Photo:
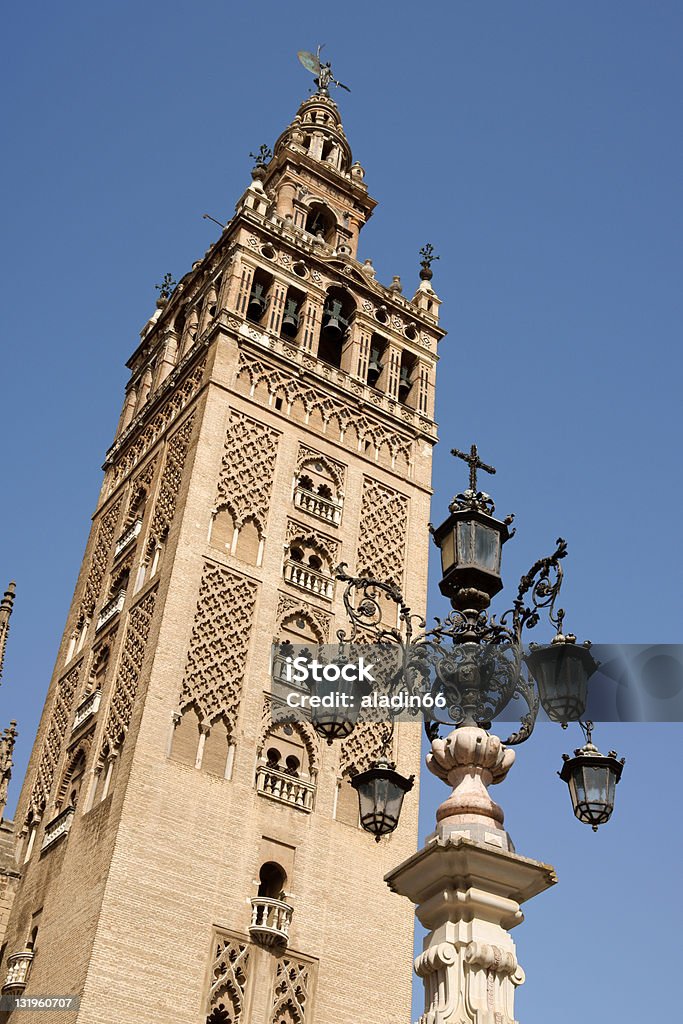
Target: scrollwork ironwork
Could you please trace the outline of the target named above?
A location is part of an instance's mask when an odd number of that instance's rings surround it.
[[[455,608],[444,618],[435,618],[433,627],[427,630],[425,620],[411,611],[398,587],[377,579],[351,576],[344,562],[335,571],[336,578],[344,584],[343,603],[351,627],[348,633],[343,629],[336,631],[340,644],[364,642],[396,645],[398,649],[398,668],[391,680],[392,692],[445,697],[445,714],[440,714],[436,703],[430,710],[423,706],[426,733],[431,740],[437,735],[439,726],[474,724],[487,728],[515,700],[522,699],[528,710],[520,717],[520,728],[505,741],[508,746],[524,742],[532,733],[539,709],[538,693],[523,661],[523,631],[536,627],[544,610],[559,632],[564,612],[555,606],[563,580],[561,561],[567,554],[567,542],[560,538],[552,555],[537,560],[521,579],[513,606],[499,617],[484,610]],[[383,623],[382,599],[393,601],[397,606],[398,627]]]

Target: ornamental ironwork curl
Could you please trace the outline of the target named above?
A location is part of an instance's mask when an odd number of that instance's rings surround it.
[[[335,569],[335,577],[344,584],[343,601],[351,630],[337,630],[339,644],[393,644],[398,648],[398,667],[389,683],[391,692],[445,698],[445,706],[441,715],[437,704],[422,706],[428,738],[435,739],[441,725],[449,727],[473,723],[486,729],[515,700],[523,701],[527,709],[520,717],[520,728],[504,740],[509,746],[524,742],[532,733],[540,706],[538,693],[523,660],[523,632],[538,625],[543,610],[560,633],[564,612],[555,606],[563,581],[562,560],[567,554],[567,542],[559,537],[554,554],[537,560],[521,579],[513,605],[499,617],[484,610],[454,609],[444,618],[435,618],[433,627],[427,630],[424,618],[412,612],[397,586],[370,577],[350,576],[344,562]],[[398,626],[391,626],[384,623],[382,601],[387,599],[397,605]]]

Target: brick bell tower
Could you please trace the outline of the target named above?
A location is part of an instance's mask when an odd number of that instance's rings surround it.
[[[43,1012],[35,1020],[100,1024],[205,1024],[395,1024],[410,1017],[413,911],[383,885],[383,875],[417,848],[417,790],[406,799],[399,830],[377,844],[359,827],[357,797],[347,780],[378,757],[386,729],[366,721],[341,743],[325,746],[309,724],[277,724],[272,686],[271,641],[330,642],[347,623],[333,569],[340,562],[398,584],[414,611],[425,611],[434,393],[439,304],[426,260],[414,299],[406,299],[397,276],[388,288],[377,282],[371,262],[357,259],[359,234],[376,205],[352,156],[336,104],[320,84],[270,150],[262,149],[250,183],[218,240],[178,283],[168,282],[129,362],[131,376],[63,639],[16,814],[16,856],[21,878],[7,930],[1,971],[4,993],[81,995],[79,1011]],[[391,753],[402,773],[419,772],[421,727],[412,723],[395,728]]]

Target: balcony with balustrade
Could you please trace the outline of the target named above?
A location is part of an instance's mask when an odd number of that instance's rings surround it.
[[[46,825],[43,842],[41,848],[41,852],[46,850],[69,833],[72,825],[75,812],[75,807],[69,806],[62,811]]]
[[[258,794],[299,810],[309,813],[313,810],[314,799],[316,787],[315,783],[297,777],[283,770],[267,765],[258,765],[256,776],[256,785]]]
[[[114,559],[118,558],[136,539],[140,534],[142,527],[142,516],[134,520],[123,532],[116,543],[114,553]]]
[[[101,691],[98,689],[86,696],[81,702],[76,709],[72,729],[72,733],[77,731],[80,727],[92,718],[98,711],[101,701]]]
[[[297,486],[294,493],[294,502],[296,507],[331,525],[338,526],[341,521],[342,505],[305,487]]]
[[[96,625],[96,633],[100,630],[117,615],[121,612],[125,601],[126,594],[126,590],[122,589],[115,594],[103,607],[100,612]]]
[[[289,938],[289,931],[294,907],[280,900],[267,897],[255,897],[251,899],[252,915],[249,931],[252,938],[264,946],[286,946]]]
[[[298,588],[316,596],[322,597],[328,600],[332,600],[334,595],[334,580],[314,568],[299,561],[289,559],[285,564],[284,572],[285,580]]]
[[[2,987],[2,994],[17,996],[22,994],[27,984],[34,955],[33,949],[28,947],[7,957],[7,973],[5,981]]]

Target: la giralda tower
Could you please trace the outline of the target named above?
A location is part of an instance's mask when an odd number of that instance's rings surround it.
[[[169,280],[129,362],[130,374],[115,439],[105,458],[103,485],[15,818],[17,888],[4,940],[0,980],[5,994],[80,995],[80,1009],[22,1013],[21,1021],[96,1024],[392,1024],[410,1019],[413,908],[387,890],[382,875],[417,849],[417,790],[409,794],[396,833],[376,844],[359,826],[357,797],[348,780],[378,758],[386,730],[378,723],[359,724],[345,741],[325,745],[309,724],[280,724],[272,691],[272,641],[330,643],[347,623],[334,569],[339,563],[399,586],[414,612],[425,611],[433,417],[439,304],[426,263],[413,299],[404,296],[399,278],[380,285],[370,259],[358,259],[359,234],[374,210],[360,162],[354,161],[336,105],[321,82],[268,152],[263,150],[231,222],[176,286]],[[419,772],[420,726],[397,725],[389,751],[403,775]]]

